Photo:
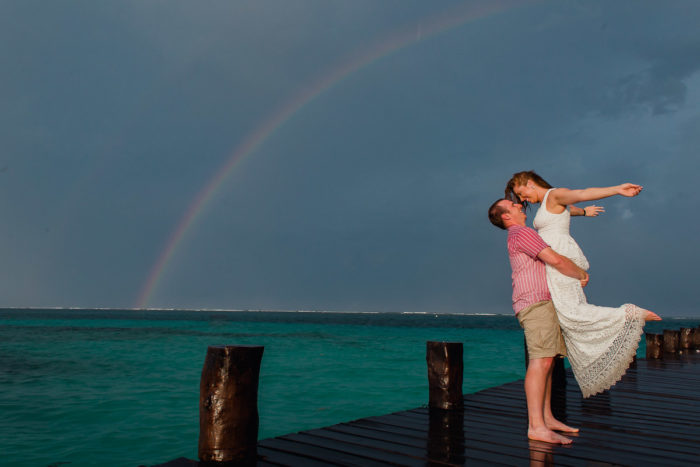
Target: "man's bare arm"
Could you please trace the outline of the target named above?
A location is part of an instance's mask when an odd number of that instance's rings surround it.
[[[547,264],[553,267],[563,274],[569,277],[580,280],[582,286],[587,285],[589,277],[587,272],[582,269],[575,264],[568,258],[560,255],[550,248],[549,247],[544,249],[538,254],[538,258]]]

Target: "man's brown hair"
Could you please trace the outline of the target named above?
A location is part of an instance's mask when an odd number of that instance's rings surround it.
[[[506,228],[503,222],[502,215],[506,213],[508,210],[498,203],[505,200],[502,198],[495,201],[491,206],[488,211],[488,216],[491,223],[495,226],[505,230]]]

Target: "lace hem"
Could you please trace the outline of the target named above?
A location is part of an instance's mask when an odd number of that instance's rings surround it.
[[[572,367],[576,379],[585,399],[608,389],[620,380],[632,362],[637,352],[645,323],[646,311],[631,304],[624,304],[625,320],[624,327],[607,350],[587,367],[576,369]]]

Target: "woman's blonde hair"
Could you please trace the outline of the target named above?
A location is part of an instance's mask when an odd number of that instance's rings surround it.
[[[525,208],[530,204],[526,201],[521,201],[519,197],[515,194],[514,189],[517,186],[522,186],[526,185],[528,181],[532,181],[537,185],[543,188],[551,188],[553,187],[534,171],[523,171],[514,174],[508,182],[505,189],[505,198],[515,203],[522,204]]]

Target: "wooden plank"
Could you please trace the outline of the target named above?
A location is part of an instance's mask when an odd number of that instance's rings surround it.
[[[360,465],[376,466],[387,465],[368,458],[360,456],[352,455],[308,444],[295,439],[293,435],[286,435],[288,436],[264,440],[259,443],[259,446],[284,452],[288,454],[293,454],[302,457],[307,457],[313,460],[326,463],[326,465],[339,465],[343,466]],[[270,456],[270,462],[275,462],[273,457]]]
[[[307,432],[302,432],[292,435],[288,435],[282,438],[287,440],[294,441],[321,449],[332,450],[337,458],[345,458],[345,456],[351,456],[355,457],[355,465],[385,465],[390,464],[423,467],[425,462],[407,455],[384,451],[368,446],[359,446],[353,445],[327,437],[321,437],[312,435]]]
[[[327,466],[332,464],[326,460],[319,460],[311,458],[305,455],[294,454],[283,450],[274,449],[270,447],[264,447],[259,444],[257,449],[258,457],[257,466],[271,465],[292,466],[297,466],[320,467]]]
[[[388,454],[387,458],[392,458],[398,462],[402,459],[394,454],[402,456],[408,456],[417,459],[426,459],[426,452],[424,447],[419,447],[415,444],[407,443],[398,443],[385,438],[379,439],[370,437],[360,436],[332,426],[327,428],[308,431],[304,433],[324,439],[359,447],[366,449],[372,449],[383,453]],[[413,462],[412,459],[407,462]]]

